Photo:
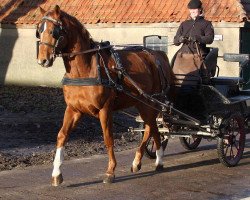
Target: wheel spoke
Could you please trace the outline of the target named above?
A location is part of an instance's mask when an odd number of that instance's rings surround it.
[[[151,152],[153,152],[154,145],[154,141],[152,140]]]
[[[238,151],[239,151],[239,147],[237,145],[235,141],[234,145],[237,150]]]
[[[226,147],[225,155],[227,155],[228,150],[229,146],[227,144]]]
[[[234,158],[234,155],[232,146],[231,144],[230,153],[230,159]]]

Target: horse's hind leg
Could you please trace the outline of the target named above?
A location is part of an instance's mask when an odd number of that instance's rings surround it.
[[[112,130],[112,122],[113,124],[112,117],[112,111],[109,110],[104,108],[99,112],[99,116],[103,132],[104,140],[104,142],[106,146],[109,158],[108,168],[106,172],[106,176],[103,181],[103,183],[111,183],[114,181],[115,175],[114,171],[117,163],[116,164],[116,159],[114,153],[114,142]]]
[[[68,138],[69,134],[75,126],[81,116],[81,113],[77,112],[76,112],[68,106],[66,107],[63,123],[63,125],[58,134],[57,139],[57,143],[56,147],[57,147],[55,158],[53,164],[54,166],[52,174],[52,178],[51,183],[53,186],[57,186],[63,182],[62,174],[60,168],[60,167],[62,164],[64,157],[63,152],[64,154],[64,146]]]
[[[132,172],[136,172],[140,170],[141,166],[141,160],[143,156],[145,150],[146,144],[150,136],[152,135],[154,139],[156,146],[156,157],[157,155],[155,166],[156,164],[156,170],[162,169],[163,167],[163,160],[162,162],[163,154],[163,150],[161,146],[161,141],[156,122],[156,118],[157,114],[154,110],[148,109],[139,109],[140,113],[141,116],[145,123],[145,129],[143,138],[141,143],[136,152],[136,153],[131,169]]]

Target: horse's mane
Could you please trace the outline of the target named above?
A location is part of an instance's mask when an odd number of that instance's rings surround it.
[[[84,39],[91,42],[90,43],[90,44],[94,44],[95,42],[92,38],[89,32],[79,20],[73,16],[70,15],[63,11],[61,11],[61,16],[68,20],[68,24],[69,23],[77,29],[79,33],[82,33],[83,40]]]

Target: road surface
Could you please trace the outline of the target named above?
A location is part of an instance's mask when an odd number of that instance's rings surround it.
[[[143,158],[142,168],[140,172],[133,174],[130,171],[130,166],[132,162],[135,150],[130,150],[116,153],[118,164],[116,171],[116,182],[112,184],[102,184],[102,178],[107,165],[107,155],[102,155],[94,156],[87,158],[78,159],[64,162],[62,169],[64,178],[64,183],[58,187],[54,187],[50,186],[50,178],[52,167],[46,165],[30,167],[23,169],[16,169],[9,171],[4,171],[0,172],[0,199],[48,199],[52,200],[65,199],[90,199],[101,200],[108,199],[121,200],[125,199],[127,200],[164,199],[168,200],[193,199],[201,200],[209,199],[218,200],[250,199],[250,135],[248,135],[246,145],[245,153],[239,165],[233,168],[228,168],[219,163],[217,156],[215,141],[207,142],[204,140],[198,150],[194,152],[189,152],[184,150],[177,139],[171,140],[165,152],[164,163],[164,170],[158,174],[154,170],[154,161],[147,158]]]

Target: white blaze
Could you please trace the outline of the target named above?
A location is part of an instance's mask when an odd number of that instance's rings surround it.
[[[42,39],[43,35],[43,34],[47,28],[47,22],[44,22],[44,26],[42,32],[41,31],[41,36],[40,36]]]

